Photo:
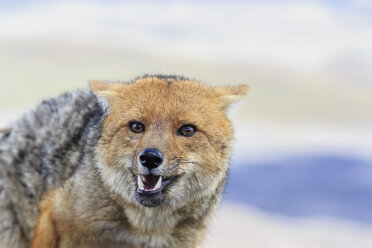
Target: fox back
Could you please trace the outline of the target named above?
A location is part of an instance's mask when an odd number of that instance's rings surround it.
[[[100,114],[96,98],[90,91],[75,91],[56,98],[43,101],[34,109],[29,111],[20,119],[11,124],[9,131],[0,136],[0,247],[3,242],[5,247],[23,247],[31,241],[39,209],[39,204],[44,193],[51,189],[59,186],[72,175],[78,167],[82,156],[81,149],[86,139],[87,125],[94,116]]]

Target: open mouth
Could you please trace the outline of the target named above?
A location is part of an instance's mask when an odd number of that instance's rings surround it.
[[[138,175],[137,178],[138,187],[137,192],[141,194],[153,194],[161,191],[168,185],[176,179],[178,177],[172,177],[168,178],[161,176],[153,175],[149,174],[147,175]]]

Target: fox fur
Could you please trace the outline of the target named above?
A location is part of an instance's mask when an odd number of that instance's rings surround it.
[[[227,176],[233,132],[227,113],[230,105],[246,96],[249,90],[247,85],[213,87],[182,77],[158,75],[146,75],[128,83],[111,83],[96,81],[90,81],[90,90],[71,92],[42,102],[0,134],[0,247],[33,248],[112,247],[152,248],[169,247],[196,247],[203,241],[211,215],[218,205]],[[154,173],[174,180],[155,197],[139,195],[137,179],[142,172],[138,157],[141,150],[154,146],[164,155],[164,162]],[[197,128],[195,134],[190,137],[181,136],[177,131],[184,124],[191,124]],[[145,128],[142,133],[133,133],[128,126],[134,120],[143,123]]]

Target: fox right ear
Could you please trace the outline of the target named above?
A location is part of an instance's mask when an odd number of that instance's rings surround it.
[[[117,93],[116,89],[118,89],[123,84],[116,83],[112,83],[94,80],[90,80],[89,83],[90,88],[95,95],[96,95],[98,100],[101,107],[108,112],[110,112],[111,108],[112,105]]]

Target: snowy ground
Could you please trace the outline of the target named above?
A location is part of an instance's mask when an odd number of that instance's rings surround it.
[[[247,247],[254,248],[349,248],[353,247],[358,248],[367,248],[372,247],[372,226],[365,226],[358,224],[334,219],[320,218],[316,218],[290,219],[263,213],[254,209],[237,205],[225,204],[221,208],[215,217],[207,239],[202,247],[209,248],[223,248],[227,247],[232,248],[238,247],[245,248]]]

